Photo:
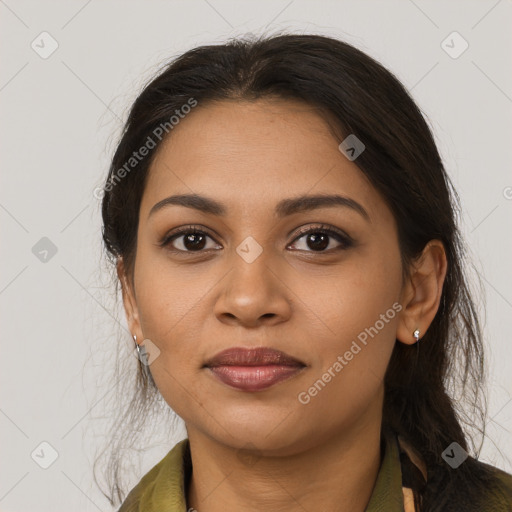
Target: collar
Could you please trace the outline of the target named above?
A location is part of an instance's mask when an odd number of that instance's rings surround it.
[[[156,512],[164,510],[175,512],[187,512],[185,490],[191,467],[189,442],[188,438],[177,443],[160,462],[144,475],[140,481],[132,490],[126,498],[118,512]],[[404,485],[403,479],[401,457],[406,456],[426,479],[426,472],[424,464],[411,447],[395,434],[387,433],[383,438],[384,454],[373,491],[365,512],[415,512],[412,489]]]

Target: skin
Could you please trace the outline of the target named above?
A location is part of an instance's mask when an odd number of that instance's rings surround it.
[[[227,101],[200,105],[175,127],[153,162],[141,205],[133,281],[120,260],[117,273],[123,285],[123,299],[130,330],[140,341],[148,338],[147,349],[158,348],[150,369],[159,390],[171,408],[184,419],[191,446],[193,473],[186,504],[201,512],[307,510],[365,511],[381,463],[380,436],[385,373],[395,342],[414,344],[413,331],[418,328],[423,336],[437,312],[446,271],[446,256],[441,242],[433,239],[411,268],[410,277],[403,281],[395,218],[384,201],[356,165],[339,152],[338,141],[315,108],[297,101],[264,99],[253,102]],[[265,346],[281,350],[307,364],[305,369],[291,378],[261,391],[248,393],[225,385],[203,367],[205,361],[225,348]],[[396,302],[403,307],[307,405],[298,401],[298,393],[307,391],[367,327],[374,325]],[[368,213],[369,221],[352,208],[337,206],[299,212],[280,219],[274,213],[275,205],[282,199],[323,193],[344,195],[360,203]],[[224,204],[228,213],[222,217],[175,204],[148,216],[153,205],[172,194],[205,195]],[[163,248],[157,244],[174,229],[191,223],[208,232],[202,252],[174,253],[170,249],[186,251],[183,235]],[[354,246],[347,247],[330,235],[327,249],[317,250],[297,228],[324,224],[340,229],[354,239]],[[250,235],[264,251],[249,264],[235,250]]]

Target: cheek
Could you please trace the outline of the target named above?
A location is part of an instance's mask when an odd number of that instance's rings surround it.
[[[399,304],[402,282],[400,253],[396,244],[378,246],[373,244],[360,250],[337,267],[333,267],[329,274],[322,276],[315,282],[305,281],[301,292],[304,302],[313,313],[322,320],[325,326],[322,337],[327,344],[340,351],[360,335],[364,340],[364,333],[376,326],[379,338],[394,342],[395,337],[397,314],[401,308]]]
[[[354,293],[352,301],[348,299],[338,310],[338,322],[334,329],[336,333],[321,341],[322,351],[318,350],[319,343],[310,349],[316,352],[316,362],[307,378],[303,380],[296,396],[301,417],[315,424],[314,418],[322,418],[322,428],[326,431],[336,431],[359,421],[361,417],[371,411],[380,410],[380,404],[373,408],[369,404],[377,403],[382,392],[385,374],[396,340],[396,329],[398,314],[401,308],[399,302],[392,302],[392,296],[381,296],[377,291],[370,297],[361,291]]]
[[[205,314],[211,315],[210,298],[222,281],[223,275],[211,270],[211,265],[191,264],[171,258],[165,249],[154,247],[146,234],[140,231],[135,266],[135,291],[140,324],[144,337],[150,340],[158,349],[158,356],[151,363],[150,370],[157,387],[169,406],[180,415],[185,415],[190,408],[195,409],[202,399],[195,390],[198,372],[203,360],[203,346],[209,339],[205,333]]]
[[[150,249],[142,248],[137,255],[135,275],[135,285],[140,322],[143,334],[155,344],[159,351],[158,355],[151,364],[150,370],[156,385],[165,400],[176,413],[183,417],[189,416],[191,410],[200,409],[203,397],[195,390],[198,370],[201,360],[201,350],[206,337],[203,329],[205,324],[204,314],[209,295],[218,285],[222,275],[217,275],[206,269],[201,273],[198,266],[183,266],[179,268],[161,253],[156,253]]]
[[[402,307],[398,302],[401,288],[401,259],[397,248],[389,247],[385,250],[376,250],[374,246],[368,253],[352,259],[326,286],[317,288],[316,293],[310,295],[308,305],[322,316],[329,329],[324,331],[320,341],[311,345],[310,352],[316,354],[316,368],[303,390],[306,394],[304,402],[311,398],[308,406],[320,414],[332,414],[329,403],[338,403],[340,409],[362,406],[369,401],[381,386],[396,339],[397,320]]]
[[[135,286],[141,326],[145,336],[161,346],[160,350],[167,350],[166,345],[171,344],[176,338],[175,334],[183,323],[190,323],[189,317],[193,316],[206,292],[215,285],[215,277],[206,273],[198,276],[198,269],[184,265],[179,267],[166,256],[164,249],[148,248],[146,243],[138,252],[135,273]]]
[[[360,258],[355,259],[353,268],[348,271],[346,282],[350,289],[350,294],[355,308],[359,308],[360,313],[367,316],[368,321],[375,320],[396,301],[399,299],[402,285],[402,272],[401,259],[397,239],[386,240],[382,237],[363,250]],[[383,233],[394,233],[389,229],[382,229]],[[340,286],[344,285],[343,281]]]

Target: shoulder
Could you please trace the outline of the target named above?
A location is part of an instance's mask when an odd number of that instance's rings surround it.
[[[164,470],[167,456],[165,457],[146,473],[129,493],[124,500],[121,506],[118,510],[118,512],[138,512],[142,510],[142,503],[146,500],[148,496],[152,494],[157,481],[159,480],[160,476]]]
[[[451,490],[447,504],[451,505],[446,510],[464,510],[468,512],[512,512],[512,475],[496,467],[478,460],[472,457],[468,457],[469,465],[465,461],[463,466],[454,470],[456,478],[452,482]],[[459,473],[464,465],[465,469]],[[463,504],[463,508],[459,507]]]
[[[470,455],[459,467],[452,468],[442,464],[434,464],[429,466],[428,479],[423,498],[424,498],[426,510],[449,512],[512,512],[512,475],[496,467],[478,460]]]
[[[487,471],[490,476],[488,490],[482,498],[480,511],[485,512],[512,512],[512,475],[498,468],[477,460],[477,464],[482,468]]]
[[[184,439],[176,444],[160,461],[147,472],[125,498],[118,512],[150,512],[159,510],[159,504],[166,505],[176,502],[181,504],[182,497],[183,475],[183,461],[184,455],[188,447],[188,439]]]

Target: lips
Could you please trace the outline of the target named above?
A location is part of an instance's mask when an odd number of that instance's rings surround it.
[[[203,365],[217,378],[229,386],[246,391],[257,391],[262,390],[289,378],[303,370],[306,366],[303,362],[281,351],[265,347],[259,347],[250,349],[234,347],[220,352]]]
[[[276,365],[285,365],[294,366],[299,365],[306,366],[300,361],[290,356],[283,352],[274,349],[263,347],[258,347],[249,349],[236,347],[227,349],[217,354],[211,359],[206,362],[205,366],[211,367],[218,366],[253,366]]]

